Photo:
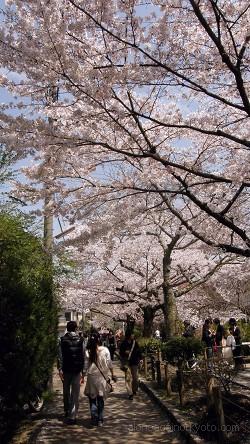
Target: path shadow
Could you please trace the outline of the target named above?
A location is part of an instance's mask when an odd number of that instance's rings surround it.
[[[97,427],[92,425],[90,421],[89,405],[88,400],[83,394],[83,388],[81,388],[81,393],[79,413],[76,425],[66,425],[63,421],[63,404],[62,393],[57,392],[55,397],[52,403],[47,410],[45,415],[46,419],[46,423],[36,439],[35,444],[141,444],[183,444],[187,442],[177,433],[171,429],[170,423],[166,416],[155,406],[151,402],[145,394],[139,391],[138,395],[135,396],[133,401],[128,400],[125,388],[124,377],[121,376],[115,386],[115,391],[111,393],[105,402],[104,421],[103,427]],[[120,372],[116,368],[116,373]]]

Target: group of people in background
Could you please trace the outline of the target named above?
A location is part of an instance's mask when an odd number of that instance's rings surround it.
[[[202,331],[202,340],[206,345],[207,357],[210,358],[216,353],[220,356],[227,359],[234,358],[235,366],[238,369],[244,369],[243,365],[243,361],[241,355],[241,334],[240,329],[237,325],[235,318],[230,318],[228,322],[228,327],[227,329],[221,324],[220,319],[216,318],[213,320],[209,318],[205,320]],[[212,329],[213,324],[215,325],[215,329]]]
[[[221,323],[219,318],[211,319],[213,318],[207,318],[204,322],[202,329],[202,335],[201,339],[206,346],[206,354],[209,361],[215,354],[224,358],[225,359],[229,359],[234,358],[235,368],[240,369],[244,369],[243,362],[241,355],[241,334],[240,329],[237,325],[235,318],[230,318],[228,322],[228,328],[226,329]],[[184,321],[184,331],[182,336],[188,338],[195,336],[195,327],[188,321]]]
[[[132,332],[127,330],[124,335],[117,331],[115,335],[112,330],[92,332],[88,335],[77,331],[77,325],[75,321],[68,321],[66,334],[59,339],[58,350],[58,364],[59,374],[63,383],[63,395],[65,418],[65,422],[73,425],[76,421],[79,405],[80,384],[86,379],[84,394],[88,397],[92,424],[102,426],[103,422],[104,402],[108,394],[112,389],[112,382],[117,380],[113,368],[113,362],[118,342],[119,346],[119,356],[121,363],[121,368],[124,372],[128,399],[132,401],[138,390],[138,370],[142,357],[140,348]],[[234,317],[229,319],[227,331],[218,318],[213,319],[209,318],[203,323],[201,340],[206,344],[207,357],[209,361],[215,354],[227,359],[234,358],[235,368],[242,368],[243,364],[241,353],[241,332]],[[184,328],[183,337],[192,338],[195,334],[195,329],[189,321],[184,321]],[[155,338],[160,339],[160,331],[156,329]],[[190,363],[193,357],[190,356]]]
[[[59,339],[58,348],[58,366],[59,374],[63,384],[63,395],[65,419],[65,423],[70,424],[75,424],[77,418],[79,406],[80,385],[86,380],[84,394],[88,397],[89,401],[91,419],[92,425],[103,426],[104,402],[107,396],[113,389],[112,382],[117,380],[113,368],[113,360],[117,345],[116,338],[112,330],[104,333],[96,332],[91,332],[88,336],[77,331],[77,323],[74,321],[68,321],[66,334]],[[142,358],[140,348],[131,331],[127,330],[123,341],[120,337],[120,357],[125,377],[125,383],[129,401],[137,394],[138,386],[138,370],[139,364]]]

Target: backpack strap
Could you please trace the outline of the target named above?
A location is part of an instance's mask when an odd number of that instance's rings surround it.
[[[130,359],[135,346],[135,340],[133,340],[133,342],[130,352],[128,356],[128,362]]]

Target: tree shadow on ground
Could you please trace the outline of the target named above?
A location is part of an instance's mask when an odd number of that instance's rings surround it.
[[[76,425],[66,425],[63,421],[62,412],[63,408],[62,393],[57,392],[52,404],[48,407],[46,415],[46,424],[43,428],[34,442],[37,444],[82,444],[91,442],[91,444],[164,444],[168,443],[175,444],[186,443],[186,440],[180,434],[173,430],[172,426],[165,414],[152,404],[148,397],[140,391],[133,401],[129,401],[125,389],[124,378],[119,378],[118,382],[115,386],[115,391],[111,393],[105,402],[104,421],[103,427],[92,426],[90,422],[89,404],[87,398],[82,395],[80,399],[80,405],[78,419]]]

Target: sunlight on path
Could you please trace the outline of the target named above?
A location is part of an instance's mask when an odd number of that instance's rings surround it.
[[[39,444],[76,444],[80,443],[105,444],[133,444],[156,444],[165,443],[178,444],[187,442],[179,434],[171,429],[171,424],[163,413],[156,407],[144,393],[140,391],[133,401],[128,400],[125,392],[125,388],[122,371],[116,370],[118,377],[118,381],[115,385],[115,392],[111,394],[106,401],[105,410],[105,419],[104,426],[100,428],[91,426],[88,404],[88,400],[83,394],[83,386],[81,389],[80,407],[78,420],[76,425],[65,425],[63,422],[63,413],[62,390],[60,381],[56,374],[54,380],[54,389],[57,393],[53,403],[45,414],[46,421],[34,443]]]

